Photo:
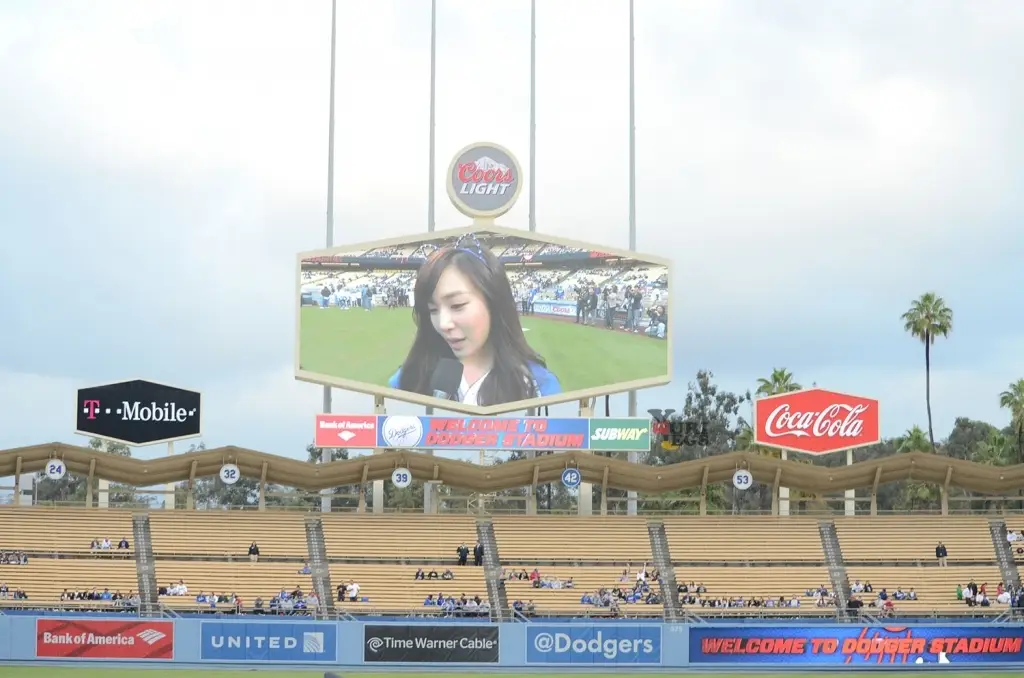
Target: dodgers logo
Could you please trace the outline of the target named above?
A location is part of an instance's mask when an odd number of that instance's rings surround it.
[[[528,626],[526,664],[638,664],[657,665],[662,663],[661,627],[657,625],[627,625],[610,624],[598,626]]]

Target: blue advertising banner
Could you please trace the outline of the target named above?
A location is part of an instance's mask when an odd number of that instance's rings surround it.
[[[631,664],[660,665],[662,661],[662,625],[579,625],[547,626],[530,623],[527,627],[526,664],[571,665],[626,665]]]
[[[317,663],[335,663],[337,659],[337,625],[327,623],[265,623],[205,622],[201,622],[201,659],[211,661],[246,662]]]
[[[978,664],[1019,663],[1024,661],[1022,646],[1022,627],[1018,625],[958,626],[885,626],[869,627],[845,626],[748,627],[690,627],[689,660],[691,664],[745,664],[864,665],[919,664]]]

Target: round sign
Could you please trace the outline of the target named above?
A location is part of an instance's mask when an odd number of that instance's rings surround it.
[[[391,479],[393,484],[396,488],[403,489],[409,487],[412,483],[412,476],[410,471],[406,468],[397,468],[393,471]]]
[[[222,465],[219,474],[220,480],[227,485],[235,485],[241,478],[240,470],[237,465],[229,463]]]
[[[393,448],[407,448],[414,447],[419,444],[424,432],[422,422],[418,416],[388,416],[382,426],[382,435],[386,445]]]
[[[47,464],[45,471],[46,477],[51,480],[58,481],[64,478],[67,472],[66,466],[63,461],[55,459],[51,459]]]
[[[562,472],[561,479],[562,482],[565,487],[571,489],[577,488],[581,483],[582,479],[579,470],[574,468],[567,468]]]
[[[458,152],[450,164],[447,177],[448,194],[455,207],[463,214],[472,218],[495,218],[508,212],[518,198],[523,186],[521,167],[510,151],[495,143],[481,142],[469,145]]]
[[[737,469],[733,476],[733,486],[738,490],[747,490],[752,486],[753,480],[750,472],[744,469]]]

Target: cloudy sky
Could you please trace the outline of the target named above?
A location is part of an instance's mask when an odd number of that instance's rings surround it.
[[[881,398],[886,436],[925,422],[922,348],[902,332],[899,316],[919,293],[934,289],[955,309],[956,329],[935,351],[934,408],[937,435],[946,435],[957,415],[1005,423],[997,393],[1024,373],[1024,319],[1014,305],[1024,284],[1020,255],[1024,241],[1024,97],[1019,74],[1024,58],[1024,4],[1018,0],[803,2],[636,0],[638,248],[674,258],[675,384],[640,394],[640,408],[678,406],[687,382],[699,368],[711,368],[726,387],[743,391],[776,366],[790,368],[800,381]],[[55,440],[73,442],[74,389],[135,376],[170,382],[206,393],[206,441],[298,456],[309,439],[322,391],[293,379],[293,254],[324,243],[330,2],[253,0],[9,0],[0,5],[0,290],[0,449]],[[422,0],[339,1],[335,242],[402,235],[427,229],[429,2]],[[614,246],[627,246],[627,5],[625,0],[543,0],[537,26],[538,230]],[[529,162],[529,3],[438,0],[437,175],[459,147],[483,139],[499,142]],[[438,179],[437,227],[463,226]],[[335,411],[369,412],[370,396],[335,393]],[[527,228],[527,194],[502,223]],[[614,411],[625,414],[625,396],[613,399]]]

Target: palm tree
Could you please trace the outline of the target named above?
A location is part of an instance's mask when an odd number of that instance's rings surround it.
[[[1007,390],[1000,394],[1000,406],[1011,411],[1011,426],[1016,436],[1017,456],[1016,463],[1024,463],[1024,379],[1019,379],[1015,382],[1010,384]]]
[[[1011,442],[1001,433],[997,431],[992,431],[986,440],[977,444],[971,456],[972,460],[978,463],[994,466],[1005,466],[1012,463],[1013,451]],[[999,503],[1001,509],[1004,505],[1004,501],[1000,498]],[[987,506],[991,506],[991,502],[987,502]]]
[[[919,451],[925,452],[931,449],[929,440],[926,433],[919,427],[915,425],[910,429],[908,429],[900,440],[897,450],[902,453]]]
[[[929,440],[934,451],[935,443],[930,396],[930,372],[931,348],[938,336],[948,337],[953,325],[953,314],[943,299],[933,292],[929,292],[912,302],[910,309],[901,316],[905,330],[924,343],[926,371],[926,402]]]
[[[761,396],[769,396],[802,390],[802,386],[794,381],[794,375],[785,368],[773,368],[771,375],[767,378],[758,378],[758,385],[754,395]]]

